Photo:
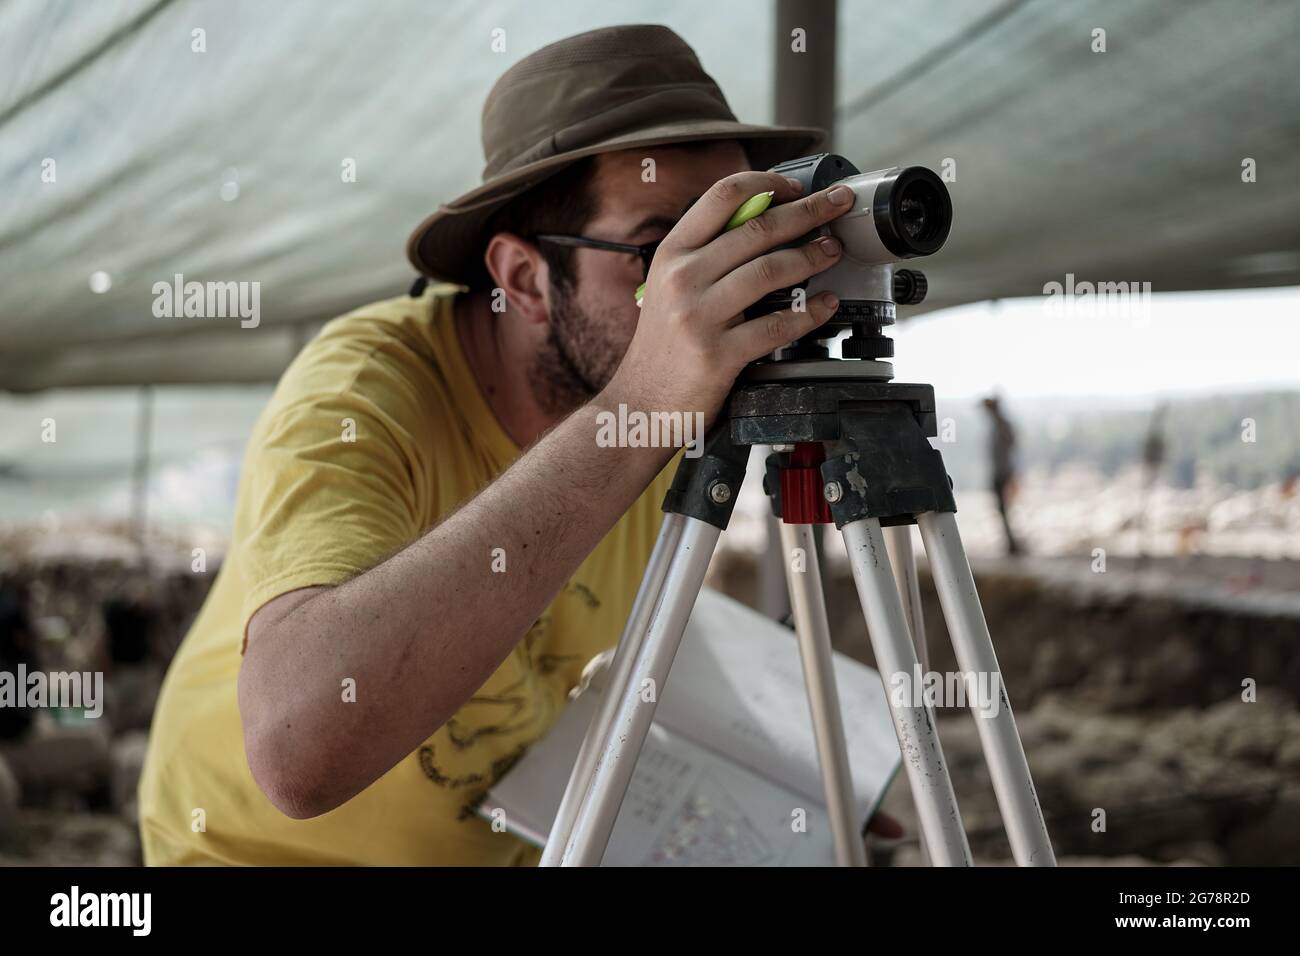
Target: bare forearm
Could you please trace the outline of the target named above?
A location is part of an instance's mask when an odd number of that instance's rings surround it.
[[[241,704],[253,770],[296,777],[298,816],[321,812],[349,799],[412,751],[459,709],[498,667],[587,556],[667,462],[671,449],[598,447],[596,415],[603,405],[594,403],[580,409],[545,436],[498,479],[439,526],[384,563],[345,584],[319,592],[250,641],[241,676]],[[341,681],[355,679],[356,701],[344,702]]]

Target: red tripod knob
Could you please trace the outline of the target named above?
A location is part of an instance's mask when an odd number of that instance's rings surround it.
[[[790,464],[780,469],[782,521],[788,524],[825,524],[833,521],[829,506],[824,497],[820,466],[825,460],[824,448],[820,442],[800,442],[795,445],[790,457]]]

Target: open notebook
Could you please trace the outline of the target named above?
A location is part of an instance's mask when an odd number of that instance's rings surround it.
[[[834,855],[796,637],[792,631],[724,595],[705,589],[697,601],[612,835],[603,865],[831,865]],[[485,818],[500,809],[506,829],[538,845],[544,844],[582,740],[590,724],[605,675],[601,674],[568,706],[555,725],[480,802],[479,811]],[[836,653],[835,668],[854,784],[856,818],[864,828],[901,763],[881,680],[875,671]]]

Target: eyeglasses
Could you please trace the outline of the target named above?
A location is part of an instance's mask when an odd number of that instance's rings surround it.
[[[566,246],[591,248],[606,251],[634,254],[640,256],[643,266],[643,279],[648,280],[648,274],[655,252],[663,240],[659,240],[639,245],[613,242],[577,235],[544,233],[533,235],[533,239]]]

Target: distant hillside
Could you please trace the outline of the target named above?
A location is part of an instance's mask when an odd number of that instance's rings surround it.
[[[1164,482],[1179,487],[1192,487],[1199,469],[1222,483],[1249,489],[1300,474],[1300,392],[1266,392],[1170,401],[1164,420],[1165,457],[1161,475]],[[1009,401],[1008,415],[1019,428],[1019,462],[1021,469],[1042,468],[1053,470],[1067,463],[1090,463],[1108,476],[1124,466],[1140,463],[1155,407],[1090,410],[1086,403],[1071,403],[1067,408]],[[958,489],[983,487],[988,481],[987,416],[979,405],[939,401],[939,419],[950,419],[956,441],[936,442]],[[1254,420],[1254,442],[1243,441],[1244,419]]]

